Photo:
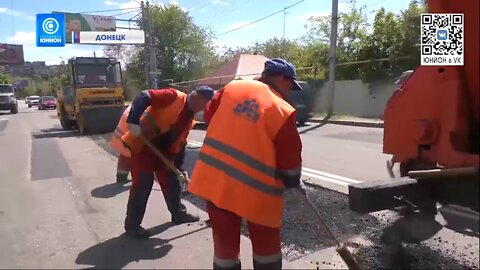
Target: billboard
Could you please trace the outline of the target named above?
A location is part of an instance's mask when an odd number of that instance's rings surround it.
[[[116,22],[115,17],[111,16],[103,16],[86,14],[58,12],[54,11],[53,14],[58,14],[60,13],[65,15],[66,27],[66,43],[72,43],[72,32],[89,31],[116,31]]]
[[[16,64],[20,65],[24,63],[24,60],[23,45],[19,45],[0,43],[0,65],[16,65]]]

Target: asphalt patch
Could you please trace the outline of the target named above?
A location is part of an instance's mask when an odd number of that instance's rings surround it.
[[[3,132],[5,129],[8,123],[8,120],[4,119],[0,120],[0,132]]]
[[[60,178],[72,176],[72,172],[67,163],[55,139],[51,138],[45,138],[43,139],[33,139],[32,142],[31,165],[31,180],[43,180],[55,178]]]
[[[382,144],[383,142],[383,133],[375,132],[369,131],[371,132],[345,132],[341,133],[331,134],[321,135],[324,137],[354,141],[367,142],[365,143]]]

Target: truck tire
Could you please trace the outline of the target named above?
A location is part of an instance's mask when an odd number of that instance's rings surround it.
[[[63,129],[68,130],[72,130],[75,125],[75,121],[69,120],[60,120],[60,123]]]
[[[17,114],[18,112],[18,105],[14,107],[13,107],[10,112],[12,113],[10,114]]]

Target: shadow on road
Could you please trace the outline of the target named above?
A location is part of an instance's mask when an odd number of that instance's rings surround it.
[[[76,137],[81,136],[79,132],[76,130],[64,130],[61,126],[57,125],[56,125],[52,128],[44,129],[40,129],[39,131],[30,133],[32,134],[32,135],[35,139],[52,138],[57,138]]]
[[[312,126],[308,128],[304,129],[300,131],[299,130],[299,134],[304,134],[308,132],[319,128],[329,123],[325,122],[322,122],[324,123],[320,123]],[[304,126],[306,126],[305,124]]]
[[[75,263],[81,265],[88,265],[93,266],[85,269],[123,269],[130,263],[142,260],[155,260],[166,256],[173,246],[167,242],[169,241],[158,238],[140,239],[134,239],[123,234],[91,247],[81,252],[76,258]],[[157,235],[171,227],[172,223],[165,223],[149,229],[152,235]]]
[[[91,191],[91,195],[96,198],[111,198],[116,196],[119,194],[129,190],[130,186],[128,185],[123,185],[116,183],[112,183],[99,187],[96,188]]]

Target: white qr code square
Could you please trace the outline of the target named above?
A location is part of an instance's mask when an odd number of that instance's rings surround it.
[[[458,14],[428,13],[430,14],[421,14],[421,65],[428,66],[464,66],[464,48],[463,44],[464,40],[464,14]]]

